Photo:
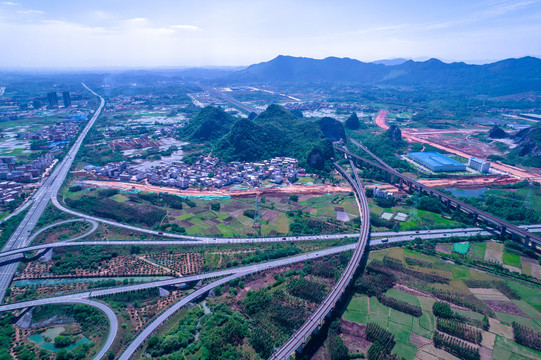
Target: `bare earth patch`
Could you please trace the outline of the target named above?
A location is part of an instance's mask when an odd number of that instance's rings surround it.
[[[364,353],[367,351],[371,344],[365,337],[366,331],[366,326],[362,325],[342,319],[340,320],[342,331],[342,338],[345,344],[352,353],[358,352],[359,353]]]
[[[485,347],[480,347],[479,351],[481,360],[491,360],[492,358],[492,356],[493,350],[489,349]]]
[[[431,343],[433,342],[431,340],[417,334],[411,333],[410,332],[410,336],[409,341],[413,344],[419,348]]]
[[[500,323],[497,319],[491,318],[489,316],[490,331],[496,335],[500,335],[508,339],[513,339],[513,330],[511,326],[508,326]]]
[[[496,289],[490,288],[471,288],[470,291],[479,299],[483,301],[487,300],[491,301],[495,301],[510,302],[510,299],[509,299],[502,293]]]
[[[493,310],[496,312],[501,312],[514,315],[525,317],[527,317],[527,316],[518,306],[511,302],[494,301],[486,300],[484,302]]]

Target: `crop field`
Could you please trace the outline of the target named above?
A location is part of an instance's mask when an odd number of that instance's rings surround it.
[[[480,327],[486,321],[486,330],[482,329],[482,342],[477,346],[483,358],[506,359],[536,359],[541,357],[541,353],[518,344],[514,341],[512,325],[513,321],[537,332],[541,332],[541,287],[487,273],[441,260],[436,256],[423,255],[410,247],[405,249],[396,248],[374,252],[365,272],[357,284],[371,281],[382,273],[395,278],[396,282],[387,286],[393,286],[381,294],[374,296],[374,291],[381,286],[382,280],[377,280],[365,290],[356,290],[343,314],[343,320],[364,326],[371,322],[378,324],[394,335],[395,345],[391,352],[407,359],[419,358],[423,359],[450,358],[444,350],[435,348],[432,343],[436,328],[436,317],[433,311],[433,303],[438,302],[448,303],[455,315],[474,328]],[[478,258],[482,255],[481,249],[501,249],[503,253],[508,253],[500,243],[471,243],[466,255]],[[414,316],[397,308],[391,308],[379,302],[379,296],[422,309],[419,316]],[[352,339],[349,332],[346,339],[359,349],[360,339]],[[369,344],[365,344],[361,352],[368,350]],[[364,291],[371,292],[368,296]],[[360,337],[366,336],[361,332]]]
[[[257,211],[256,212],[256,197],[244,197],[215,199],[211,200],[181,198],[173,195],[157,195],[122,193],[115,190],[94,190],[83,189],[75,191],[65,191],[64,196],[66,204],[78,210],[113,219],[118,221],[162,229],[163,230],[184,233],[191,235],[227,237],[262,236],[279,236],[288,234],[321,233],[330,233],[351,232],[358,227],[352,220],[359,217],[355,196],[346,194],[334,195],[300,195],[296,198],[287,195],[258,198]],[[114,209],[114,211],[106,212],[101,208]],[[291,228],[294,223],[298,223],[293,232]]]

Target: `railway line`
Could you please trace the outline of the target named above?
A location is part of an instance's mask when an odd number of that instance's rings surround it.
[[[335,149],[344,153],[349,157],[357,160],[368,165],[381,170],[390,175],[392,183],[394,178],[398,178],[400,182],[401,187],[404,182],[411,190],[415,189],[426,192],[431,195],[436,196],[441,200],[447,203],[448,207],[453,205],[458,209],[464,210],[476,217],[476,219],[481,219],[496,226],[500,231],[501,236],[508,232],[512,235],[524,238],[526,242],[532,241],[537,244],[541,245],[541,236],[534,234],[523,228],[505,221],[472,206],[460,200],[454,198],[442,192],[432,188],[402,174],[392,168],[383,166],[381,164],[352,153],[348,149],[335,146]]]

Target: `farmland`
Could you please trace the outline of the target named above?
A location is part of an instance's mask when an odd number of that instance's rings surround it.
[[[407,359],[449,358],[448,352],[459,354],[461,358],[479,352],[482,359],[505,359],[513,358],[536,359],[541,354],[532,349],[516,343],[513,336],[513,323],[525,327],[524,337],[541,333],[541,304],[538,297],[540,286],[525,283],[505,276],[491,275],[472,268],[468,268],[442,261],[439,256],[428,256],[412,249],[394,248],[371,252],[367,270],[356,283],[355,291],[341,318],[342,328],[358,327],[358,333],[347,332],[341,335],[351,353],[370,353],[371,342],[366,340],[366,326],[370,323],[376,324],[389,331],[394,337],[395,344],[392,348],[392,353]],[[418,317],[407,314],[384,305],[377,299],[381,296],[389,297],[411,305],[421,307],[422,315]],[[467,254],[462,256],[482,257],[483,249],[490,249],[490,245],[485,242],[472,244]],[[447,313],[434,313],[436,303],[450,307]],[[440,282],[428,279],[435,274],[447,280]],[[458,250],[464,250],[463,244]],[[460,326],[462,330],[456,331]]]
[[[356,226],[354,219],[358,217],[358,211],[353,194],[313,195],[300,195],[293,197],[287,195],[257,197],[257,205],[258,213],[256,213],[256,197],[251,196],[243,197],[212,199],[182,198],[174,195],[141,193],[135,194],[114,190],[76,189],[77,191],[65,191],[65,203],[74,209],[95,215],[107,217],[114,220],[163,230],[191,235],[228,237],[253,236],[270,236],[311,234],[315,232],[324,234],[329,233],[351,232]]]

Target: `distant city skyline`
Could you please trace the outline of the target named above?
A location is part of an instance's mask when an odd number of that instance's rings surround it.
[[[428,1],[424,0],[375,2],[365,0],[332,2],[317,0],[287,1],[283,0],[267,1],[170,0],[142,1],[95,0],[91,2],[22,0],[0,1],[0,67],[30,68],[165,67],[244,66],[269,60],[279,55],[310,57],[319,59],[331,56],[352,58],[367,62],[384,59],[401,58],[423,59],[436,58],[448,62],[486,63],[514,57],[532,56],[541,57],[541,0]]]

